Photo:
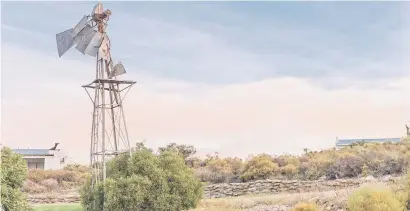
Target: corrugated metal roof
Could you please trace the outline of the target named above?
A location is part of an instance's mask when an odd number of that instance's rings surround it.
[[[54,155],[49,153],[49,149],[12,149],[14,152],[22,155],[35,155],[39,156],[44,155]]]
[[[401,140],[401,138],[377,138],[375,139],[340,139],[337,141],[337,145],[339,146],[348,145],[355,143],[361,142],[374,143],[392,142],[400,142]]]

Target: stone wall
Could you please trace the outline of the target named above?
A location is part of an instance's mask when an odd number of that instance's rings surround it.
[[[210,185],[206,187],[204,193],[204,198],[218,198],[232,196],[237,196],[255,194],[265,194],[288,193],[311,192],[317,192],[334,190],[360,186],[362,184],[369,182],[379,182],[390,183],[394,182],[399,178],[391,177],[386,177],[378,180],[373,177],[367,177],[367,178],[339,180],[325,181],[313,181],[283,180],[261,180],[252,182],[244,183],[216,184]]]
[[[45,204],[64,203],[78,203],[80,202],[80,198],[78,194],[77,193],[75,194],[50,194],[42,195],[44,194],[38,195],[29,195],[28,198],[29,203],[34,204]]]
[[[311,192],[316,192],[334,190],[360,186],[362,184],[369,182],[374,182],[393,183],[397,181],[398,177],[387,177],[380,179],[376,179],[372,177],[366,177],[368,178],[340,180],[326,181],[309,181],[287,180],[262,180],[244,183],[214,184],[206,186],[204,192],[204,198],[218,198],[232,196],[237,196],[255,194],[265,194],[288,193]],[[29,195],[28,199],[30,203],[35,204],[64,203],[76,203],[80,202],[80,198],[78,194],[72,192],[68,194],[51,194]]]

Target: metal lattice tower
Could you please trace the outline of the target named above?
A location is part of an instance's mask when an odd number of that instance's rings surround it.
[[[96,66],[96,79],[90,84],[81,87],[84,87],[93,104],[93,111],[91,135],[90,160],[93,170],[93,175],[96,183],[106,178],[106,162],[108,157],[115,156],[121,153],[130,153],[130,146],[127,128],[123,106],[123,101],[131,86],[136,82],[114,79],[109,79],[107,76],[107,68],[110,64],[105,60],[97,57]],[[93,89],[93,96],[90,94],[89,89]]]
[[[103,11],[103,5],[100,3],[95,6],[91,15],[84,16],[74,28],[67,30],[56,35],[58,51],[60,57],[73,46],[76,44],[76,49],[85,55],[96,57],[96,70],[95,79],[89,84],[81,86],[85,89],[93,104],[92,125],[91,130],[90,161],[92,168],[92,187],[106,179],[106,164],[109,159],[123,153],[129,153],[131,157],[131,150],[123,106],[123,100],[135,81],[117,79],[118,76],[126,73],[124,66],[120,63],[114,65],[110,50],[111,46],[106,30],[111,12],[110,10]]]

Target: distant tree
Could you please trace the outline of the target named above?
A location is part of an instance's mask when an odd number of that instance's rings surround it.
[[[309,153],[309,149],[308,148],[304,148],[304,150],[303,148],[304,154],[308,154]]]
[[[15,153],[10,149],[5,147],[1,149],[1,175],[0,173],[1,181],[1,203],[5,211],[27,211],[32,210],[27,201],[26,194],[22,193],[21,189],[25,180],[27,176],[27,165],[20,155]]]
[[[184,160],[188,160],[187,159],[195,154],[196,154],[196,150],[193,146],[189,145],[179,145],[175,143],[170,143],[165,147],[161,147],[160,146],[159,151],[162,152],[166,150],[173,150],[179,153],[183,156]]]

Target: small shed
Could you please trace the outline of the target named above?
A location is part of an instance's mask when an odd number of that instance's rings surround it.
[[[359,142],[370,143],[384,143],[389,142],[396,143],[400,142],[402,138],[372,138],[354,139],[340,139],[336,138],[336,148],[339,149],[344,147],[349,146],[355,143],[361,143]]]
[[[60,169],[64,168],[66,161],[66,157],[63,152],[59,149],[57,149],[58,143],[55,143],[55,146],[49,149],[11,149],[16,153],[22,155],[24,160],[28,163],[27,164],[28,169],[52,170]]]

